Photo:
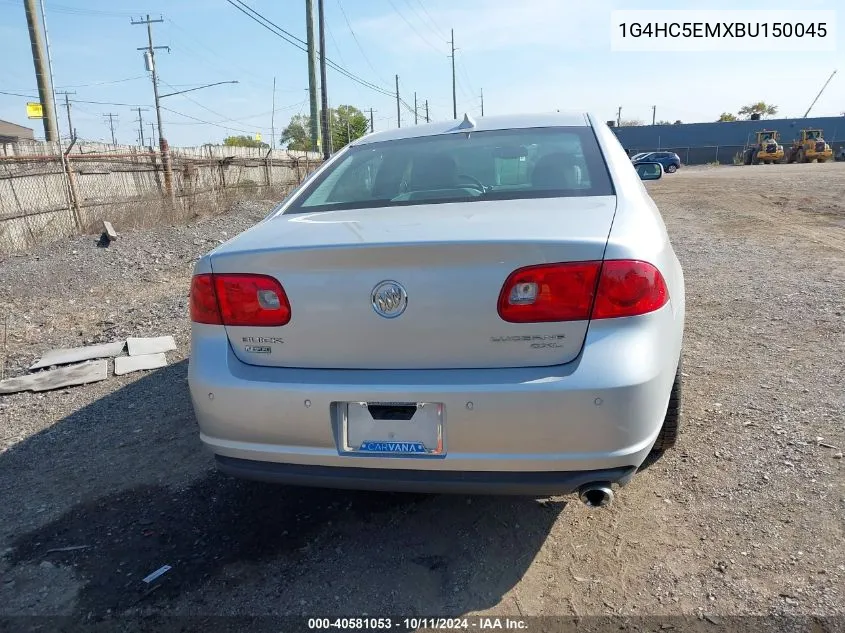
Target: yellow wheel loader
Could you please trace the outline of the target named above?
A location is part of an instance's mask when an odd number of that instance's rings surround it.
[[[793,163],[825,162],[833,158],[833,152],[830,146],[823,138],[823,131],[820,129],[801,129],[797,137],[793,142],[792,146],[787,149],[786,156],[786,162]]]
[[[761,130],[756,133],[756,145],[746,148],[744,155],[744,165],[759,164],[770,164],[782,162],[785,155],[783,146],[780,143],[780,136],[778,132],[774,130]]]

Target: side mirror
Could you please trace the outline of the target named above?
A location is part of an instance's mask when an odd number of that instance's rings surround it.
[[[664,171],[662,165],[656,162],[644,162],[636,165],[635,168],[641,180],[656,180],[662,178]]]

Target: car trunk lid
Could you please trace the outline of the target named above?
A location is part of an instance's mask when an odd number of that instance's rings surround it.
[[[572,361],[580,352],[589,322],[509,323],[497,313],[497,302],[504,282],[515,269],[536,264],[602,260],[616,205],[614,196],[483,201],[286,215],[268,219],[211,253],[213,273],[249,273],[271,275],[280,281],[291,304],[292,318],[282,327],[225,327],[236,357],[249,364],[283,367],[373,369],[484,368],[555,365]],[[396,300],[405,306],[400,315],[392,314],[389,309]],[[373,297],[377,288],[387,292]]]

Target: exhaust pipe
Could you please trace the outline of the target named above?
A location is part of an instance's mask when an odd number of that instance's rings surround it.
[[[614,496],[610,482],[595,482],[582,486],[579,490],[579,497],[582,503],[588,507],[592,508],[596,508],[608,506],[613,502]]]

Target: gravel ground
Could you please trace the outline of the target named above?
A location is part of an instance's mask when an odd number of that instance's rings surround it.
[[[235,481],[218,475],[200,446],[186,386],[187,292],[191,267],[199,255],[263,217],[267,207],[248,205],[190,225],[127,233],[109,248],[97,248],[95,236],[66,240],[1,262],[0,318],[9,317],[5,375],[18,375],[46,349],[140,336],[174,334],[179,347],[165,369],[48,393],[0,397],[0,614],[67,614],[79,618],[132,614],[328,614],[669,615],[706,616],[706,622],[736,614],[845,616],[845,503],[843,401],[845,337],[845,163],[684,169],[648,186],[663,213],[687,277],[688,311],[685,357],[684,433],[678,447],[637,475],[611,508],[591,512],[570,497],[534,499],[376,494],[288,488]],[[149,595],[141,578],[165,564],[174,566]]]

